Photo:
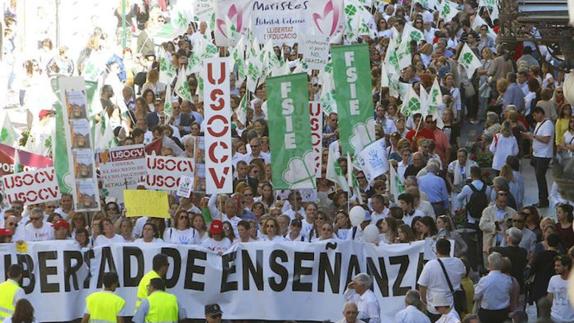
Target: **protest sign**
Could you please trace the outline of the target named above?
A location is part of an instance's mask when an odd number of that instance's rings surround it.
[[[24,171],[29,171],[52,166],[52,159],[44,156],[21,150],[17,150],[11,146],[0,144],[0,176],[11,174],[14,172],[15,162],[16,160]]]
[[[0,244],[0,276],[5,277],[5,271],[11,263],[21,263],[24,268],[22,286],[41,320],[46,322],[69,321],[83,316],[86,296],[102,287],[102,277],[105,272],[116,271],[121,279],[116,293],[126,300],[125,313],[134,313],[137,287],[143,275],[151,270],[153,257],[160,252],[168,256],[170,264],[165,280],[167,291],[176,295],[190,318],[202,318],[204,305],[216,299],[226,316],[241,320],[302,320],[309,321],[338,320],[345,301],[343,294],[352,276],[362,272],[369,273],[373,279],[373,290],[379,304],[382,322],[391,322],[397,311],[404,308],[404,296],[408,290],[416,288],[419,264],[423,262],[423,240],[410,243],[377,246],[354,241],[330,241],[309,243],[297,242],[258,242],[239,244],[221,256],[202,247],[186,245],[128,243],[82,250],[72,241],[28,242],[28,254],[16,254],[15,244]],[[252,308],[265,308],[274,310],[253,312]],[[53,310],[53,304],[58,304],[59,311]]]
[[[308,67],[310,69],[322,70],[324,66],[328,63],[329,53],[329,37],[322,35],[305,35],[304,43],[302,47],[303,61]]]
[[[182,176],[194,176],[195,165],[194,164],[194,160],[190,158],[185,158],[164,156],[148,155],[146,158],[146,169],[147,173],[146,182],[146,187],[153,190],[176,191],[179,186],[179,183]]]
[[[67,157],[68,166],[66,172],[64,180],[71,190],[75,203],[75,211],[95,211],[100,209],[100,201],[92,143],[90,127],[87,112],[88,105],[86,89],[84,80],[80,77],[63,77],[58,79],[58,83],[60,98],[63,107],[61,111],[66,144],[65,153],[62,158]]]
[[[385,141],[385,137],[376,141],[369,145],[360,152],[356,157],[356,165],[358,165],[364,173],[366,178],[369,183],[372,183],[375,178],[386,173],[389,169],[386,146]]]
[[[367,44],[357,44],[359,45],[339,46],[334,46],[332,50],[333,72],[335,87],[335,96],[337,107],[340,132],[340,138],[342,149],[344,156],[348,153],[352,155],[358,153],[371,142],[375,141],[374,118],[374,113],[371,94],[369,52]]]
[[[182,176],[177,190],[176,193],[177,196],[182,197],[189,198],[192,192],[194,183],[194,178],[190,176]]]
[[[309,108],[306,73],[300,73],[282,76],[267,78],[269,122],[271,151],[273,151],[271,164],[274,189],[292,189],[315,188],[315,158],[311,142],[311,129],[309,119]]]
[[[311,138],[314,155],[314,166],[316,177],[318,178],[322,177],[321,175],[322,153],[322,136],[323,115],[321,107],[319,102],[315,101],[311,101],[309,104],[309,113],[311,129]]]
[[[142,190],[124,190],[124,200],[127,217],[137,217],[141,216],[163,218],[170,218],[169,210],[168,193],[165,192]]]
[[[106,197],[112,196],[121,204],[123,201],[123,189],[136,188],[138,182],[140,182],[146,175],[145,145],[131,145],[125,146],[115,147],[97,154],[97,159],[99,167],[103,190],[107,193]]]
[[[54,167],[50,167],[48,168],[44,168],[33,171],[28,171],[2,177],[3,191],[7,200],[9,204],[18,200],[30,205],[59,200],[61,196],[56,177]]]
[[[343,0],[318,0],[314,1],[300,0],[289,0],[275,3],[252,0],[220,0],[215,2],[215,38],[217,46],[227,46],[234,45],[238,40],[241,34],[251,32],[260,43],[265,43],[270,39],[276,47],[283,44],[292,45],[298,42],[300,46],[304,43],[304,34],[312,34],[327,38],[332,43],[338,43],[342,38],[344,20],[343,5]]]
[[[209,59],[204,60],[203,73],[204,89],[205,138],[206,156],[206,193],[210,194],[221,193],[233,193],[233,173],[231,155],[232,157],[231,124],[230,83],[229,77],[230,75],[230,67],[229,60],[225,58],[214,57]]]

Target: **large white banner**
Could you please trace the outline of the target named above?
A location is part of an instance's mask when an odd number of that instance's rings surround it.
[[[395,313],[404,307],[404,294],[416,286],[417,268],[423,261],[424,242],[375,246],[354,241],[298,242],[256,242],[237,245],[221,256],[201,247],[163,244],[121,244],[82,251],[71,241],[27,243],[27,254],[17,253],[15,244],[0,244],[0,277],[5,277],[5,270],[12,263],[21,263],[24,268],[23,288],[36,310],[36,316],[41,322],[68,321],[81,317],[85,307],[84,300],[87,295],[101,288],[103,273],[113,270],[119,274],[120,286],[116,292],[126,300],[126,313],[133,314],[138,283],[144,274],[151,270],[153,256],[161,252],[169,257],[170,264],[166,279],[168,291],[176,295],[190,318],[202,318],[204,305],[214,303],[221,304],[225,319],[298,320],[339,321],[345,300],[343,294],[350,279],[357,273],[368,272],[374,279],[374,291],[380,305],[382,322],[391,322]]]
[[[146,186],[148,189],[168,191],[177,191],[181,177],[184,176],[189,176],[193,177],[195,168],[194,159],[188,158],[148,155],[146,158],[146,169],[147,173],[146,182]]]
[[[285,44],[292,45],[296,43],[302,44],[306,35],[314,35],[327,37],[331,43],[339,43],[342,38],[344,18],[343,5],[343,0],[288,0],[280,2],[269,2],[257,0],[217,0],[215,4],[215,38],[217,46],[229,46],[235,44],[239,35],[251,31],[261,44],[271,40],[276,47]]]
[[[205,124],[205,158],[206,194],[227,193],[233,193],[233,188],[232,151],[231,128],[230,81],[230,67],[229,60],[225,58],[214,57],[203,61],[202,79],[204,80],[204,111],[206,123]]]
[[[32,171],[24,172],[8,175],[2,177],[2,188],[7,201],[10,203],[17,201],[21,201],[25,204],[32,205],[61,199],[59,187],[56,177],[55,171],[53,167],[49,167]]]

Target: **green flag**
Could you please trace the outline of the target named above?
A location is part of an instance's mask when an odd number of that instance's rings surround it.
[[[175,86],[175,93],[179,96],[184,100],[186,100],[190,102],[193,102],[193,98],[186,78],[185,71],[183,68],[179,71],[177,80]]]
[[[59,158],[53,158],[53,162],[61,194],[72,194],[72,187],[68,181],[72,179],[72,174],[69,165],[67,144],[66,140],[64,118],[62,104],[58,100],[54,106],[56,113],[56,119],[55,136],[53,154]]]
[[[274,189],[315,189],[314,155],[311,140],[311,133],[309,117],[309,101],[307,87],[307,73],[300,73],[268,78],[267,83],[269,122],[269,128],[274,130],[269,133],[271,149],[273,185]]]
[[[342,149],[342,154],[350,153],[352,155],[359,153],[362,149],[375,140],[374,119],[374,114],[371,89],[370,59],[368,46],[367,43],[347,46],[333,46],[332,51],[333,70],[335,89],[335,98],[337,107],[340,132],[340,137]]]

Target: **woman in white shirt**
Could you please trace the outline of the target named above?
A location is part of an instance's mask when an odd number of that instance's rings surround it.
[[[162,239],[157,237],[158,235],[158,230],[156,225],[150,222],[149,222],[144,225],[142,233],[142,238],[136,239],[135,242],[139,244],[144,243],[163,243]]]
[[[210,225],[209,233],[210,237],[205,240],[201,243],[201,246],[214,252],[220,255],[222,254],[230,248],[232,244],[230,240],[224,237],[223,225],[222,221],[218,220],[213,220]]]
[[[114,226],[111,220],[106,218],[101,221],[100,226],[100,230],[101,234],[97,236],[94,243],[94,247],[103,246],[108,246],[114,243],[121,243],[125,242],[124,238],[120,235],[116,234],[115,231]]]
[[[564,158],[571,157],[574,151],[574,118],[570,118],[568,126],[568,130],[564,133],[562,143],[557,146],[557,151],[558,149],[559,153],[560,158]]]
[[[200,214],[193,214],[191,217],[191,226],[196,232],[198,241],[203,241],[207,239],[208,238],[207,227],[204,220],[202,215]]]
[[[175,214],[174,223],[174,227],[166,229],[163,235],[163,239],[166,243],[181,244],[185,245],[192,244],[197,244],[201,241],[198,233],[195,229],[190,226],[190,219],[188,214],[186,210],[180,210]]]
[[[334,232],[333,224],[329,222],[327,222],[322,225],[319,239],[320,241],[331,240],[336,239],[336,235],[335,237]]]
[[[453,73],[447,73],[444,78],[443,85],[448,91],[453,100],[453,104],[452,108],[455,115],[456,120],[460,120],[460,113],[462,106],[461,100],[461,96],[459,88],[455,86],[455,79]]]
[[[119,227],[120,234],[124,239],[127,242],[132,242],[136,239],[133,233],[133,225],[130,219],[128,218],[123,218],[120,223]]]
[[[500,133],[494,135],[493,140],[489,148],[490,151],[494,154],[492,163],[492,167],[497,176],[502,167],[506,162],[507,156],[516,156],[519,151],[518,144],[516,140],[516,137],[512,135],[511,126],[509,122],[505,121],[502,126]]]
[[[282,241],[286,240],[280,235],[280,230],[279,225],[276,219],[274,218],[269,218],[264,221],[262,232],[264,232],[263,233],[261,237],[261,240],[266,241]]]

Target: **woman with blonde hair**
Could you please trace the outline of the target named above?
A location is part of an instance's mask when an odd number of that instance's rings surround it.
[[[492,168],[497,176],[502,167],[506,162],[507,156],[515,156],[519,153],[518,143],[516,139],[512,134],[510,122],[504,121],[500,133],[494,135],[493,140],[489,148],[490,151],[494,154],[492,164]]]
[[[160,93],[165,92],[166,88],[166,85],[160,82],[159,81],[159,71],[156,69],[151,69],[148,73],[147,77],[147,81],[142,87],[141,91],[144,92],[148,89],[151,89],[156,96],[157,97],[159,97]]]
[[[262,235],[262,240],[265,241],[283,241],[284,239],[280,234],[280,230],[279,225],[276,219],[271,217],[269,217],[263,222]]]

